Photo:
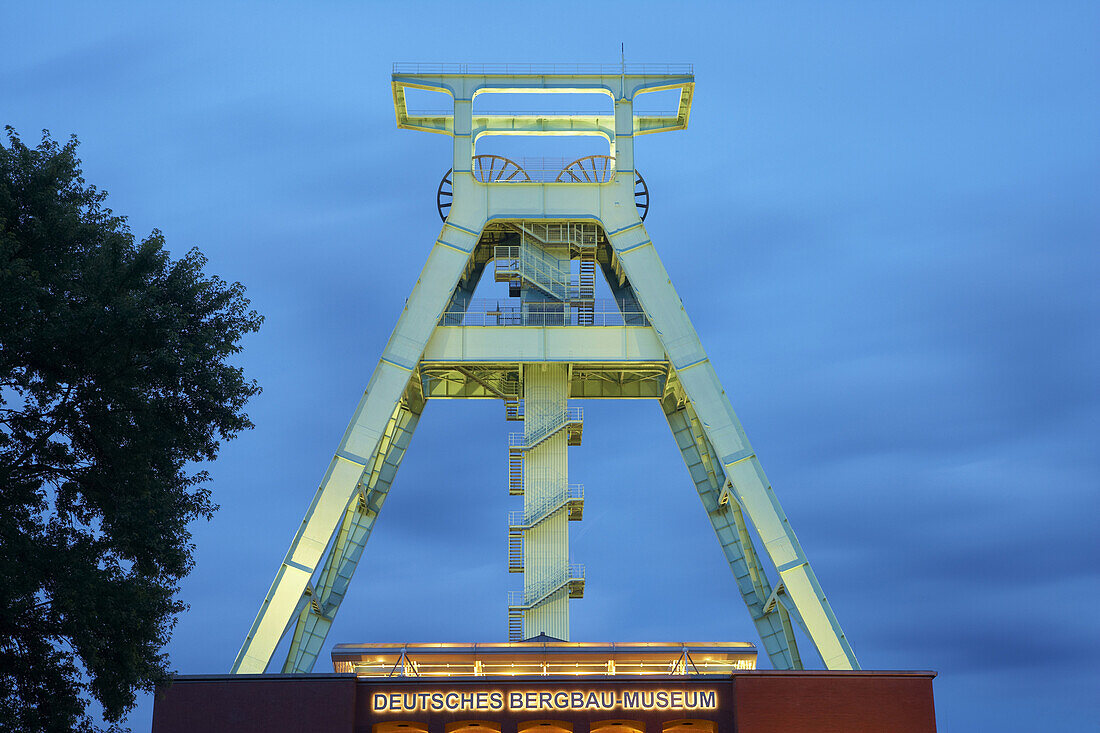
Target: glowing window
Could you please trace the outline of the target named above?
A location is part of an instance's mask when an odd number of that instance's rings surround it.
[[[445,733],[500,733],[501,729],[500,724],[491,721],[475,720],[467,720],[450,722],[445,725]]]
[[[598,721],[591,722],[590,729],[591,733],[645,733],[645,725],[641,721],[614,719],[616,720]]]
[[[556,720],[533,720],[518,723],[518,733],[572,733],[573,729],[572,724],[564,721]]]
[[[662,733],[716,733],[716,727],[714,722],[709,720],[695,719],[679,719],[666,722],[662,725]]]
[[[372,733],[428,733],[428,729],[426,725],[420,722],[406,721],[388,721],[375,724],[372,728]]]

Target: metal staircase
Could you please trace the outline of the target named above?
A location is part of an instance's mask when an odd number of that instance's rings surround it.
[[[523,640],[524,613],[522,608],[515,608],[509,607],[508,616],[508,623],[509,641],[514,642]]]
[[[520,496],[524,495],[523,479],[524,471],[524,453],[521,451],[514,451],[510,450],[508,458],[508,482],[509,494],[515,496]]]
[[[509,607],[523,610],[535,607],[563,589],[568,589],[570,598],[583,598],[585,578],[585,565],[578,563],[568,563],[551,577],[540,583],[534,584],[522,591],[509,591]]]
[[[583,408],[566,408],[558,419],[550,422],[546,426],[530,436],[518,432],[509,434],[508,479],[509,495],[524,496],[523,480],[524,472],[524,453],[564,429],[567,433],[567,446],[580,446],[583,433]],[[524,420],[524,404],[520,401],[505,402],[506,420],[519,421]]]
[[[523,543],[524,534],[522,529],[516,530],[510,526],[508,537],[508,569],[510,573],[522,573],[524,570]]]
[[[510,495],[519,496],[524,495],[523,481],[524,455],[522,451],[509,451],[508,460],[508,486]],[[520,399],[505,399],[505,420],[510,421],[524,421],[524,402]],[[522,553],[522,547],[519,552]]]
[[[566,486],[555,496],[550,497],[525,511],[513,511],[509,513],[509,527],[521,530],[534,528],[545,519],[563,507],[569,508],[569,521],[581,521],[583,517],[584,495],[584,484],[571,484]]]
[[[508,572],[517,573],[524,572],[524,557],[523,553],[525,532],[535,527],[545,520],[563,509],[568,510],[568,521],[579,521],[583,520],[584,488],[582,484],[573,484],[565,487],[557,496],[551,497],[527,511],[513,511],[509,513],[508,540]]]
[[[564,429],[568,431],[567,444],[572,447],[581,445],[583,429],[583,408],[576,407],[574,408],[566,408],[557,419],[549,421],[541,428],[531,434],[509,433],[509,453],[528,451]]]
[[[585,223],[564,223],[514,222],[507,227],[520,235],[520,244],[498,245],[494,248],[494,281],[509,283],[509,294],[513,297],[520,296],[525,283],[539,290],[559,302],[568,302],[578,310],[577,325],[594,325],[595,291],[597,264],[596,257],[599,233],[596,225]],[[569,257],[579,261],[579,274],[574,279],[567,261],[553,256],[547,251],[548,247],[568,247]]]
[[[583,564],[570,563],[546,581],[530,586],[523,591],[510,591],[508,599],[508,616],[509,642],[522,641],[524,632],[524,612],[548,600],[559,593],[567,592],[570,599],[583,598],[585,582],[585,569]]]
[[[505,399],[505,419],[508,421],[524,421],[524,405],[523,400],[517,399]]]
[[[577,324],[583,326],[594,325],[596,271],[597,267],[596,256],[596,246],[594,242],[590,245],[584,245],[578,248],[579,270],[576,298],[574,302],[577,308]]]
[[[497,245],[494,249],[494,281],[514,283],[524,281],[537,288],[558,301],[566,301],[569,297],[572,283],[569,269],[561,266],[560,261],[538,246],[524,244],[519,246],[509,245]]]

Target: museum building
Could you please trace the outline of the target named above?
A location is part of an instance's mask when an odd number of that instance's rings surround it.
[[[171,685],[157,692],[152,733],[207,731],[214,733],[284,733],[311,731],[330,733],[775,733],[931,733],[935,728],[931,672],[809,671],[756,670],[756,646],[743,642],[689,643],[576,643],[540,636],[524,642],[472,644],[339,644],[332,650],[333,674],[194,675],[176,677]]]

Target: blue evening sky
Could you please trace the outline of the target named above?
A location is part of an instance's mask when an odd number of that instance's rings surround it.
[[[227,672],[439,229],[433,195],[450,153],[448,138],[395,129],[389,82],[392,61],[618,62],[621,41],[631,62],[694,62],[698,86],[689,130],[639,138],[636,154],[653,196],[647,227],[864,668],[933,670],[940,731],[1084,730],[1100,726],[1100,532],[1100,287],[1100,6],[1094,3],[618,3],[187,3],[5,3],[0,10],[0,118],[33,144],[44,127],[60,140],[79,134],[85,173],[140,236],[159,226],[176,254],[198,245],[221,277],[242,281],[267,322],[239,360],[265,390],[249,407],[257,429],[227,445],[212,470],[218,516],[194,527],[197,565],[182,587],[191,610],[181,618],[168,651],[180,673]],[[574,640],[758,640],[657,405],[649,402],[587,403],[584,445],[571,451],[571,480],[587,485],[585,521],[573,526],[573,557],[587,564],[587,596],[571,606]],[[430,403],[328,642],[504,640],[506,593],[520,578],[506,573],[506,432],[499,402]],[[152,705],[145,695],[130,720],[136,730],[148,729]]]

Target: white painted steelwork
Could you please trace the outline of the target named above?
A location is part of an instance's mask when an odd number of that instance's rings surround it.
[[[524,433],[509,435],[509,454],[521,453],[523,457],[522,482],[525,515],[538,519],[519,529],[522,540],[524,591],[509,601],[509,641],[518,641],[543,634],[558,639],[569,641],[569,598],[583,595],[583,566],[570,573],[568,533],[568,511],[547,512],[547,508],[568,494],[568,446],[576,444],[571,438],[571,428],[578,429],[583,417],[579,408],[569,408],[569,365],[561,363],[525,364],[523,368]],[[516,537],[514,525],[509,527],[509,537]],[[515,571],[510,546],[510,570]]]
[[[264,672],[281,638],[291,633],[291,648],[282,671],[303,672],[311,670],[427,399],[486,398],[504,400],[507,420],[524,420],[526,434],[535,405],[552,405],[555,412],[570,398],[651,398],[659,401],[772,665],[781,669],[803,668],[794,628],[806,634],[827,669],[857,669],[857,660],[772,489],[648,235],[638,210],[649,210],[648,188],[640,199],[633,143],[637,135],[684,129],[689,121],[694,82],[691,66],[575,66],[552,69],[498,65],[395,65],[392,84],[397,126],[449,135],[453,140],[452,170],[447,174],[445,221],[372,377],[233,666],[234,673]],[[498,135],[592,135],[605,139],[614,166],[590,183],[565,174],[552,181],[485,178],[474,166],[476,144],[481,136]],[[511,605],[522,612],[523,631],[568,635],[567,612],[558,601],[583,589],[583,568],[569,563],[567,537],[551,516],[524,528],[523,569],[540,567]],[[471,320],[471,297],[498,246],[538,246],[561,263],[554,283],[535,268],[504,275],[519,298],[516,318]],[[566,490],[565,457],[569,431],[561,430],[509,463],[508,490],[545,507]],[[603,93],[614,102],[614,114],[473,114],[475,95],[501,93]],[[407,88],[443,92],[454,100],[447,114],[409,113],[404,96]],[[634,114],[634,102],[641,94],[678,89],[680,101],[674,114]],[[598,269],[607,278],[619,320],[601,322],[587,277]],[[593,242],[550,241],[550,230],[574,231],[581,225],[596,235]],[[578,260],[583,278],[563,282],[564,261]],[[525,453],[547,452],[528,467]],[[755,548],[749,525],[760,539],[763,553]],[[537,466],[541,479],[526,475]]]

